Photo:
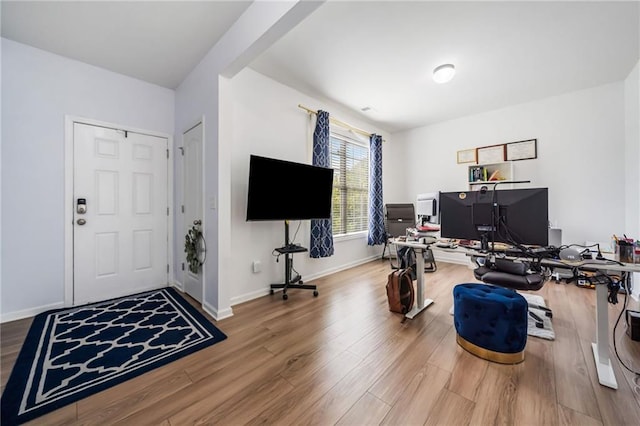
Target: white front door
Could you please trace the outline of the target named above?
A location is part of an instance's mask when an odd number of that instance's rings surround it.
[[[200,223],[200,230],[205,229],[202,225],[203,213],[202,169],[203,139],[203,125],[200,123],[183,134],[183,149],[184,159],[183,163],[184,177],[184,230],[185,238],[189,229],[193,227],[195,223]],[[185,265],[183,277],[184,287],[185,292],[197,300],[202,303],[203,297],[203,280],[202,267],[195,273],[191,271],[187,262],[185,253]],[[203,244],[199,244],[201,249],[206,249]],[[203,253],[199,259],[203,259]]]
[[[168,139],[79,123],[74,123],[73,132],[74,160],[73,192],[74,206],[73,245],[73,305],[107,299],[165,286],[168,282]]]

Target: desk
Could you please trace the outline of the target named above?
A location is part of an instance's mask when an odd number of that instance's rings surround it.
[[[416,304],[410,311],[405,314],[406,318],[412,319],[434,302],[433,299],[424,299],[424,261],[423,252],[430,247],[428,245],[419,243],[415,241],[400,241],[396,239],[390,239],[389,242],[397,246],[410,247],[416,251],[416,271],[417,293],[417,299]]]
[[[596,285],[596,331],[595,342],[591,344],[599,381],[600,384],[614,389],[618,388],[613,368],[610,359],[608,337],[609,332],[608,313],[608,288],[604,285]],[[549,259],[544,259],[541,264],[548,267],[576,267],[581,270],[594,272],[599,271],[606,273],[633,272],[640,272],[640,264],[618,264],[613,262],[607,261],[585,260],[580,262],[567,262]]]
[[[616,389],[618,387],[613,368],[610,359],[608,334],[609,336],[608,307],[608,287],[604,285],[596,285],[596,331],[595,342],[592,343],[592,349],[599,381],[601,385]],[[551,259],[541,259],[541,266],[553,268],[576,268],[582,271],[598,272],[599,271],[608,274],[625,272],[627,273],[640,272],[640,264],[620,264],[614,261],[608,260],[586,260],[574,262]],[[476,253],[469,251],[466,255],[473,256],[487,256],[487,253]],[[519,258],[526,261],[526,258]],[[512,259],[516,258],[508,257]]]

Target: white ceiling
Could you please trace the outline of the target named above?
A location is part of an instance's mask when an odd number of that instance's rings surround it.
[[[615,2],[531,2],[329,1],[255,60],[250,66],[261,73],[319,99],[332,101],[356,112],[385,130],[392,132],[600,85],[625,79],[640,57],[639,1]],[[7,38],[170,88],[175,88],[250,3],[237,1],[179,2],[2,2],[2,36]],[[457,74],[449,84],[436,85],[431,78],[431,71],[438,65],[449,62],[456,64]],[[365,114],[359,110],[371,107]]]
[[[245,10],[252,1],[9,1],[1,0],[1,33],[3,37],[168,88],[176,88]]]

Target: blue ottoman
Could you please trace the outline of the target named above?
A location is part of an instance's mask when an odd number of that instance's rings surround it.
[[[505,364],[515,364],[524,361],[524,350],[527,339],[528,307],[526,299],[521,295],[512,290],[485,284],[475,283],[458,284],[453,288],[454,308],[454,323],[457,334],[456,338],[459,345],[469,352],[484,359]]]

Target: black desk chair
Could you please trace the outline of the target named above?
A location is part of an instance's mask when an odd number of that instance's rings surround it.
[[[507,259],[497,258],[492,261],[485,257],[485,263],[474,270],[474,274],[475,278],[485,283],[494,285],[514,290],[519,290],[536,291],[542,288],[546,281],[543,270],[531,272],[531,265],[527,262],[516,262]],[[538,305],[530,304],[528,306],[544,311],[545,315],[551,319],[552,313],[551,309]],[[529,310],[529,315],[536,321],[537,328],[543,328],[543,319]]]
[[[409,203],[402,204],[385,204],[385,212],[384,216],[385,220],[385,228],[386,236],[382,254],[383,261],[388,247],[389,251],[388,256],[393,269],[399,269],[399,261],[398,265],[394,265],[392,259],[391,247],[388,243],[389,238],[394,238],[406,235],[406,229],[415,226],[416,217],[414,205]],[[397,249],[395,255],[397,258]]]

